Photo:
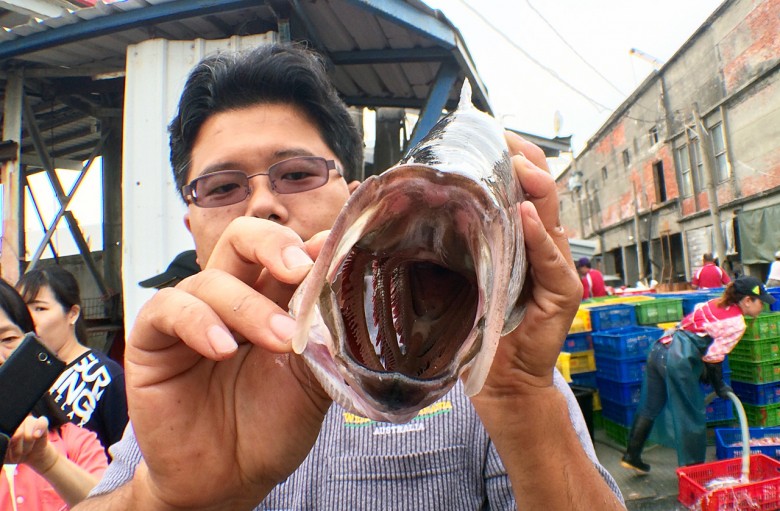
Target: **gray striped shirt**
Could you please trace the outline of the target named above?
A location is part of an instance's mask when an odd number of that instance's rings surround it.
[[[415,420],[402,425],[373,422],[350,414],[336,404],[331,406],[314,447],[301,466],[284,482],[276,487],[256,509],[267,511],[300,510],[423,510],[516,510],[509,479],[495,449],[468,398],[464,394],[460,382],[444,398],[423,410]],[[130,424],[123,439],[110,449],[114,459],[91,496],[107,493],[129,481],[142,457]],[[614,480],[598,462],[578,404],[563,378],[556,372],[555,384],[567,396],[571,418],[585,450],[614,492],[621,495]]]

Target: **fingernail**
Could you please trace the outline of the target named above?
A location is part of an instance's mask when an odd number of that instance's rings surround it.
[[[293,245],[294,246],[289,246],[283,249],[282,258],[285,265],[288,269],[297,269],[303,267],[309,267],[313,265],[313,261],[306,252],[297,246]]]
[[[237,343],[231,334],[219,325],[213,325],[207,329],[207,337],[209,344],[217,354],[229,354],[233,352],[237,349]]]
[[[273,333],[283,342],[287,343],[291,342],[293,336],[297,325],[294,319],[285,314],[274,314],[270,320],[270,327]]]

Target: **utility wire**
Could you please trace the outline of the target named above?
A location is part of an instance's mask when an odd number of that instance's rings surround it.
[[[460,2],[506,41],[530,60],[554,78],[571,90],[585,99],[593,105],[600,111],[608,110],[614,110],[592,98],[569,83],[560,76],[552,69],[542,63],[532,56],[520,46],[516,43],[507,35],[496,27],[479,12],[470,5],[464,0],[460,0]]]
[[[577,57],[600,77],[616,91],[623,96],[628,95],[620,89],[611,81],[581,55],[555,28],[532,4],[530,0],[525,0],[528,6],[553,32]]]

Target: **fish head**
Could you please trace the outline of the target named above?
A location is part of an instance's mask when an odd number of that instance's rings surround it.
[[[294,346],[335,401],[355,413],[376,420],[405,423],[426,406],[441,398],[483,349],[485,328],[490,318],[488,307],[500,293],[496,286],[497,259],[505,256],[493,241],[502,238],[512,218],[494,204],[493,198],[480,183],[458,175],[415,164],[406,164],[366,181],[353,195],[330,234],[313,268],[291,302],[291,311],[299,320]],[[493,337],[499,336],[503,321],[494,321],[498,330]]]
[[[462,375],[469,396],[481,390],[501,335],[514,328],[522,316],[522,307],[516,304],[526,271],[522,231],[516,208],[523,195],[514,177],[503,133],[495,120],[474,108],[460,108],[435,125],[430,134],[396,166],[364,181],[350,197],[336,221],[310,273],[292,297],[290,311],[297,321],[293,344],[327,393],[347,410],[373,420],[398,423],[410,421],[423,408],[444,396]]]

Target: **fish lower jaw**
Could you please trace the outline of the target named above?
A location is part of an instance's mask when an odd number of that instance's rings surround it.
[[[434,379],[420,380],[395,372],[378,372],[361,367],[341,370],[344,377],[344,386],[340,393],[345,403],[342,403],[332,395],[337,402],[346,408],[352,408],[354,413],[373,420],[396,423],[405,423],[417,416],[420,410],[443,397],[453,386],[457,378],[456,374],[447,374]]]

